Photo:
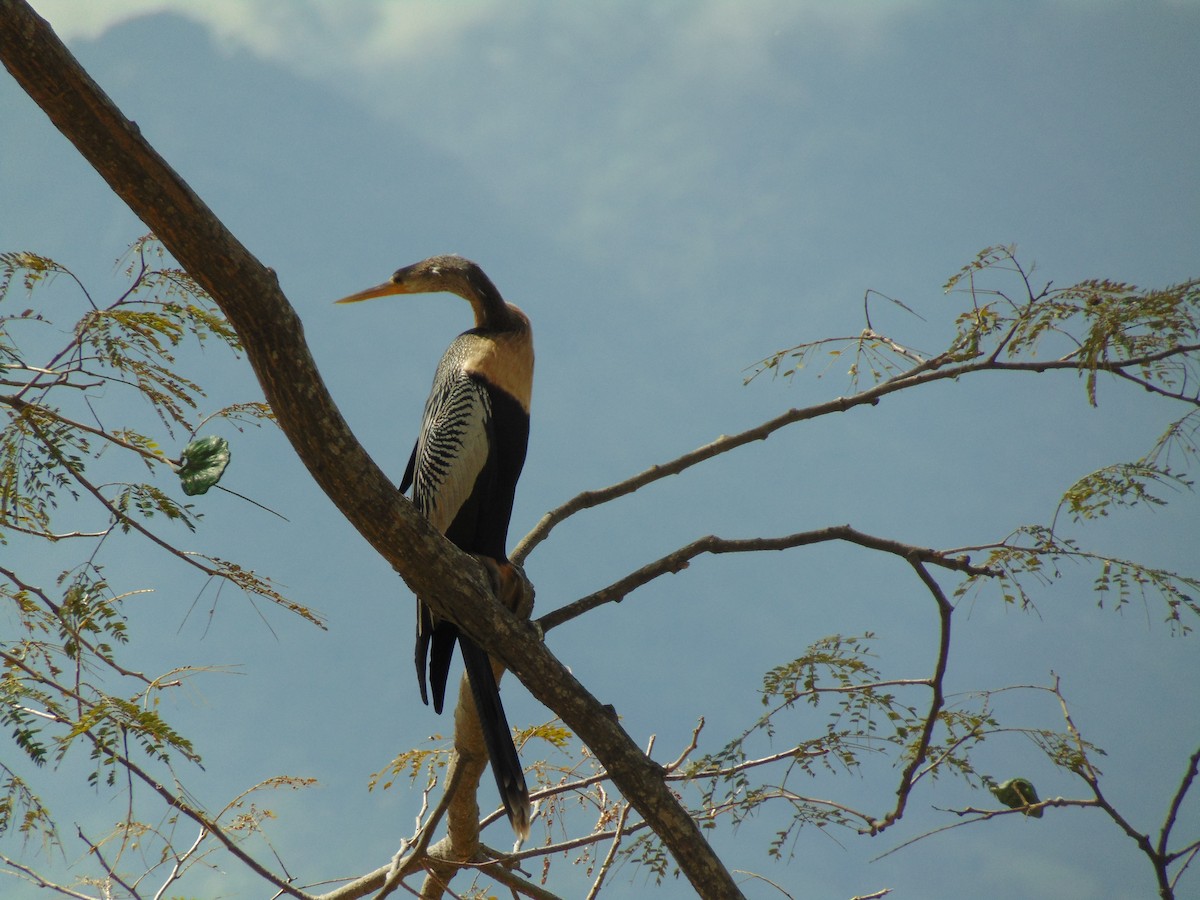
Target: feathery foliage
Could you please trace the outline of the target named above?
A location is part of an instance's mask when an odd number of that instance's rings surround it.
[[[238,355],[239,339],[217,308],[186,272],[171,266],[154,238],[144,236],[118,263],[126,283],[115,299],[101,303],[65,265],[31,252],[0,253],[0,542],[11,549],[0,562],[0,717],[18,755],[0,765],[0,836],[9,831],[60,846],[64,838],[36,786],[47,771],[83,765],[88,784],[126,790],[128,814],[110,837],[118,846],[174,854],[172,831],[145,826],[134,815],[144,801],[161,802],[164,785],[179,786],[180,766],[199,766],[201,749],[163,715],[161,697],[201,671],[184,666],[151,678],[134,666],[138,648],[129,640],[137,621],[128,601],[148,591],[116,589],[104,556],[124,538],[145,542],[215,582],[270,601],[318,624],[316,613],[284,597],[270,580],[241,565],[186,548],[177,541],[198,536],[203,514],[186,496],[177,476],[185,460],[170,458],[164,446],[179,445],[200,427],[225,419],[236,429],[271,421],[270,409],[260,401],[241,402],[205,413],[207,398],[200,379],[185,373],[183,349]],[[13,560],[54,560],[64,555],[73,561],[56,576],[16,569]],[[75,322],[52,322],[46,309],[67,310],[75,303]],[[179,788],[174,813],[188,808],[187,793]],[[140,575],[124,571],[117,581]]]

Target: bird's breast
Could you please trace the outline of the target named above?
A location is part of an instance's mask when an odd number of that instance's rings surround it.
[[[487,335],[473,335],[463,366],[466,372],[484,380],[489,386],[502,391],[515,399],[527,414],[530,409],[534,358],[531,336],[528,331]]]

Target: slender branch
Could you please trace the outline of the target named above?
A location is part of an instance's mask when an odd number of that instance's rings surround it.
[[[822,798],[796,794],[792,792],[781,789],[777,792],[779,796],[792,802],[823,806],[842,813],[847,816],[863,820],[867,824],[871,823],[872,817],[865,813],[838,802]]]
[[[558,524],[575,514],[634,492],[647,485],[752,442],[763,440],[786,426],[867,405],[876,405],[886,395],[939,380],[957,379],[965,375],[983,371],[1040,373],[1058,370],[1080,370],[1081,364],[1069,359],[1005,362],[986,359],[955,363],[953,355],[943,353],[849,397],[841,397],[805,408],[794,408],[759,425],[736,434],[726,435],[667,462],[653,466],[634,476],[604,488],[582,492],[562,505],[548,512],[518,544],[510,556],[514,562],[521,564],[537,545],[544,541]],[[1176,356],[1200,352],[1200,344],[1186,344],[1116,361],[1099,361],[1094,364],[1096,370],[1116,374]]]
[[[15,372],[24,371],[31,372],[38,378],[50,376],[54,376],[53,380],[46,382],[36,382],[42,389],[64,387],[82,391],[90,390],[101,387],[104,383],[102,379],[95,382],[78,382],[70,380],[72,371],[60,371],[31,366],[24,363],[9,364],[6,370]],[[0,385],[21,389],[14,399],[20,399],[20,395],[26,392],[30,387],[35,385],[35,380],[19,381],[4,379],[0,379]]]
[[[941,810],[954,813],[957,817],[975,816],[973,818],[938,827],[906,840],[876,857],[872,861],[883,859],[927,838],[955,829],[999,817],[1014,815],[1028,816],[1031,810],[1043,809],[1051,807],[1096,807],[1096,801],[1089,799],[1073,800],[1059,797],[1044,799],[1035,804],[1018,808],[992,809],[983,809],[972,807],[953,810]]]
[[[124,880],[118,874],[113,867],[109,865],[101,851],[99,845],[89,839],[83,831],[81,826],[77,825],[76,830],[79,837],[88,847],[88,852],[96,856],[107,875],[118,884],[135,900],[140,900],[140,894]]]
[[[675,574],[687,567],[692,559],[704,553],[717,554],[783,550],[830,541],[842,541],[909,559],[976,576],[994,576],[1001,573],[991,569],[974,565],[966,555],[933,550],[867,534],[845,524],[773,538],[726,539],[711,535],[698,539],[596,592],[550,612],[538,619],[538,625],[545,632],[606,603],[619,603],[632,591],[665,574]]]
[[[1123,370],[1113,372],[1117,376],[1127,380],[1141,387],[1148,392],[1164,397],[1200,407],[1200,394],[1188,394],[1183,391],[1170,391],[1144,378],[1139,377]]]
[[[386,881],[393,867],[391,862],[364,875],[360,876],[329,892],[315,896],[314,900],[356,900],[379,889]]]
[[[940,632],[938,656],[934,673],[929,683],[933,694],[920,738],[913,751],[912,758],[902,773],[895,808],[882,819],[872,822],[867,831],[873,835],[884,831],[902,817],[915,780],[914,775],[926,758],[934,729],[945,701],[943,686],[949,658],[953,606],[920,559],[910,556],[910,563],[937,603],[940,622]]]
[[[623,803],[621,807],[614,830],[614,835],[611,840],[607,853],[598,870],[595,878],[585,900],[594,900],[598,896],[604,882],[616,858],[631,807],[629,803]]]
[[[74,430],[81,431],[104,440],[140,456],[148,461],[160,464],[175,465],[162,454],[157,454],[135,444],[126,441],[106,430],[67,418],[55,409],[23,400],[15,396],[0,396],[0,404],[11,406],[19,415],[33,408],[40,414]]]
[[[1168,853],[1168,843],[1170,837],[1185,797],[1192,788],[1193,783],[1200,768],[1200,749],[1197,749],[1188,761],[1188,767],[1178,788],[1171,800],[1171,807],[1166,814],[1166,819],[1163,823],[1163,830],[1159,833],[1157,851],[1160,857],[1171,862],[1189,852],[1189,848],[1173,853]]]
[[[214,836],[234,856],[261,878],[283,892],[300,900],[312,900],[311,896],[290,884],[287,880],[272,872],[243,850],[213,821],[169,790],[130,759],[120,756],[118,762],[159,796],[170,807],[177,809]],[[100,743],[88,733],[88,737],[98,747]]]
[[[1198,841],[1183,850],[1180,855],[1174,856],[1170,862],[1173,862],[1180,858],[1185,857],[1183,864],[1180,866],[1170,881],[1169,886],[1172,893],[1176,888],[1179,881],[1192,863],[1200,853],[1200,841]]]
[[[483,870],[487,875],[516,893],[539,900],[563,900],[560,896],[549,891],[508,869],[500,866],[493,866]]]
[[[4,864],[17,871],[23,878],[39,888],[47,889],[71,898],[75,900],[96,900],[96,898],[76,891],[59,884],[50,881],[31,868],[1,854],[0,859]]]
[[[825,750],[811,750],[799,745],[786,750],[751,760],[746,760],[726,767],[711,769],[706,769],[686,774],[674,773],[667,778],[672,781],[690,781],[728,778],[729,776],[784,760],[797,758],[799,752],[806,756],[817,757],[827,754]]]
[[[9,521],[4,526],[13,532],[28,535],[54,543],[65,540],[81,539],[104,539],[112,532],[112,525],[102,531],[94,532],[83,532],[79,531],[56,533],[26,527]]]
[[[1169,861],[1182,854],[1169,854],[1169,837],[1177,821],[1178,814],[1184,800],[1200,770],[1200,747],[1192,755],[1189,760],[1186,772],[1173,798],[1160,833],[1156,851],[1159,856]]]
[[[139,680],[154,688],[158,679],[151,679],[143,673],[127,669],[120,665],[109,654],[103,653],[82,633],[77,629],[70,629],[72,637],[79,645],[87,649],[95,659],[99,659],[119,675]],[[12,571],[0,566],[0,575],[8,579],[19,590],[38,598],[64,627],[70,627],[62,613],[61,606],[53,601],[43,590],[24,582]],[[143,590],[132,593],[143,593]]]
[[[788,900],[795,900],[795,897],[774,881],[759,873],[747,870],[736,869],[734,874],[741,874],[752,880],[764,882],[771,887]]]
[[[199,562],[193,555],[179,549],[147,528],[135,519],[120,511],[103,493],[99,488],[86,478],[80,468],[62,454],[56,445],[42,429],[40,425],[31,419],[29,423],[31,429],[46,449],[70,474],[73,479],[99,502],[108,512],[114,522],[133,529],[161,548],[211,577],[221,577],[221,573]]]
[[[1164,858],[1169,865],[1184,857],[1193,857],[1200,852],[1200,839],[1175,851],[1166,854]],[[1175,880],[1177,880],[1183,869],[1175,876]],[[1190,861],[1189,859],[1182,868],[1186,868]]]
[[[604,841],[614,839],[617,835],[615,828],[603,831],[568,839],[558,842],[521,850],[513,854],[500,856],[506,861],[518,862],[530,859],[564,853]],[[650,826],[643,820],[625,826],[624,836],[645,830]]]
[[[693,730],[690,741],[676,758],[675,760],[665,765],[665,769],[670,778],[676,771],[698,747],[699,736],[705,725],[705,718],[702,716],[698,719],[697,724]]]
[[[733,435],[724,435],[707,444],[666,463],[655,465],[632,477],[605,488],[583,492],[561,506],[547,513],[519,543],[510,555],[515,563],[521,564],[535,547],[542,542],[559,523],[578,512],[609,502],[663,478],[680,473],[697,464],[757,440],[764,440],[774,432],[790,424],[834,412],[840,412],[867,403],[878,402],[878,395],[868,399],[864,393],[854,398],[840,398],[818,406],[791,410],[752,429]]]
[[[1168,871],[1168,860],[1152,843],[1148,834],[1140,832],[1119,812],[1105,796],[1100,786],[1100,776],[1088,757],[1082,737],[1073,720],[1056,676],[1052,691],[1058,698],[1066,726],[1079,751],[1079,762],[1070,768],[1088,785],[1094,797],[1096,806],[1104,811],[1108,816],[1126,835],[1130,837],[1151,863],[1159,886],[1159,893],[1162,900],[1170,900],[1175,896]],[[1185,783],[1189,785],[1194,774],[1198,756],[1194,755],[1190,761]],[[1177,790],[1175,797],[1181,799],[1181,793]],[[1168,813],[1168,822],[1173,821]]]
[[[198,849],[208,834],[207,828],[201,827],[199,834],[191,846],[182,854],[177,854],[171,870],[152,900],[161,900],[169,887],[182,876],[183,869],[187,861]]]
[[[434,832],[456,797],[462,778],[462,767],[454,764],[450,769],[446,785],[437,804],[428,819],[420,825],[414,839],[404,841],[394,858],[376,896],[376,900],[382,900],[391,894],[401,883],[403,879],[420,868],[429,854],[428,849]]]
[[[798,750],[812,756],[822,755],[825,751],[812,751],[798,746],[760,758],[745,761],[725,767],[686,773],[675,771],[681,764],[687,754],[694,750],[694,744],[668,768],[667,782],[687,782],[723,778],[756,768],[796,757]],[[607,840],[616,839],[619,831],[612,829],[583,836],[554,844],[524,849],[501,857],[506,860],[516,861],[563,852]],[[609,779],[607,773],[602,772],[593,776],[542,790],[533,794],[532,799],[536,800],[577,790]],[[621,833],[625,836],[646,828],[646,822],[637,822],[625,827]],[[836,802],[802,797],[807,801],[842,809]],[[844,811],[870,822],[870,817],[844,807]]]

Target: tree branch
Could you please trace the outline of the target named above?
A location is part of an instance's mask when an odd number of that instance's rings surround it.
[[[537,620],[538,626],[547,631],[606,603],[619,603],[632,591],[665,574],[675,574],[688,567],[692,559],[704,553],[717,554],[783,550],[830,541],[841,541],[971,575],[992,576],[1001,574],[995,570],[973,565],[966,554],[933,550],[867,534],[846,524],[772,538],[726,539],[711,535],[700,538],[659,559],[644,566],[627,576],[600,590],[544,615]]]
[[[28,881],[36,887],[46,889],[76,900],[97,900],[92,896],[81,893],[50,881],[31,868],[20,863],[4,855],[0,855],[0,861],[14,870],[24,879]]]
[[[953,606],[939,585],[932,577],[921,560],[914,556],[908,560],[937,603],[940,623],[939,649],[935,671],[929,683],[933,694],[920,738],[913,752],[913,756],[901,775],[895,808],[882,819],[872,822],[868,830],[872,834],[877,834],[888,828],[902,817],[910,793],[915,782],[914,775],[926,758],[934,729],[945,701],[943,684],[949,657]]]
[[[95,855],[99,861],[104,872],[127,892],[133,900],[141,900],[141,895],[123,879],[107,861],[101,851],[99,844],[92,841],[86,836],[81,827],[77,823],[76,828],[77,835],[88,847],[88,853]]]
[[[665,463],[655,465],[632,477],[604,488],[584,491],[562,505],[548,512],[518,544],[511,555],[512,561],[521,564],[538,544],[545,540],[556,526],[574,514],[632,493],[653,482],[682,472],[700,463],[753,442],[766,439],[775,432],[790,425],[867,405],[875,405],[888,394],[945,379],[957,379],[967,374],[985,371],[1003,371],[1037,373],[1059,370],[1081,370],[1089,367],[1071,359],[1039,360],[1003,362],[987,358],[958,362],[952,354],[945,353],[919,363],[850,397],[841,397],[808,407],[791,409],[757,426],[732,435],[722,435],[715,440]],[[1097,361],[1094,366],[1096,370],[1126,377],[1145,385],[1125,371],[1176,356],[1200,352],[1200,344],[1179,345],[1143,355],[1114,361]],[[1200,399],[1188,400],[1200,405]]]
[[[1170,834],[1176,822],[1180,808],[1200,769],[1200,747],[1189,758],[1187,770],[1173,798],[1161,831],[1157,847],[1157,853],[1165,859],[1174,859],[1187,852],[1186,849],[1173,854],[1169,853],[1169,840]]]

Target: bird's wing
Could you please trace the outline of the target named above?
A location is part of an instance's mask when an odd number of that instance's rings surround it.
[[[462,512],[465,520],[471,518],[480,479],[486,480],[492,450],[490,397],[483,385],[465,373],[453,371],[443,377],[439,377],[427,403],[421,429],[412,460],[413,501],[418,508],[439,531],[446,533]],[[427,702],[426,677],[427,659],[435,710],[441,713],[449,668],[458,632],[451,623],[437,621],[428,607],[418,601],[415,661],[422,700]],[[472,531],[473,524],[463,521],[456,527]]]
[[[431,523],[444,534],[471,496],[492,452],[490,433],[491,415],[490,397],[483,386],[468,374],[456,372],[440,382],[427,403],[414,458],[414,502]]]

